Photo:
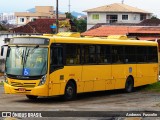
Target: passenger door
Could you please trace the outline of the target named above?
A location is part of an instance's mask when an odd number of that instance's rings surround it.
[[[61,44],[53,44],[52,46],[51,44],[50,55],[50,74],[49,89],[49,95],[58,95],[60,94],[61,86],[61,82],[63,82],[64,78],[64,73],[62,68],[64,68],[64,61],[63,56],[64,58],[63,51],[63,45]]]

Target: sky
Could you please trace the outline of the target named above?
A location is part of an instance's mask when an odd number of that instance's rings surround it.
[[[36,6],[56,6],[56,0],[0,0],[0,13],[5,12],[23,12],[27,10],[28,9],[33,8]],[[121,3],[122,0],[70,0],[71,6],[71,11],[74,11],[81,12],[88,9],[97,7],[114,3]],[[160,0],[124,0],[124,4],[125,4],[142,9],[149,12],[153,13],[153,15],[155,15],[160,18]],[[67,12],[68,10],[68,8],[69,0],[59,0],[59,11],[63,12]]]

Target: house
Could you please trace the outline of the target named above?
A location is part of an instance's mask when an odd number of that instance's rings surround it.
[[[6,23],[15,24],[15,17],[14,13],[0,13],[0,21],[1,23],[5,23],[8,24]]]
[[[127,35],[129,37],[134,37],[138,39],[145,40],[151,40],[160,39],[160,26],[108,26],[104,25],[100,27],[98,27],[98,28],[87,31],[81,34],[82,36],[86,36],[101,37],[106,37],[110,35]]]
[[[11,30],[13,33],[29,33],[33,34],[32,33],[36,34],[51,33],[52,33],[52,29],[49,27],[52,25],[55,23],[56,23],[56,19],[52,19],[46,18],[44,19],[37,19],[34,21],[28,22],[26,25],[20,26]],[[64,20],[63,18],[62,20]]]
[[[35,8],[35,12],[15,12],[16,20],[17,25],[20,26],[27,24],[29,22],[33,21],[37,19],[51,18],[55,18],[56,15],[55,15],[53,6],[36,6]],[[64,14],[59,14],[59,18],[66,18],[66,15]]]
[[[87,12],[87,29],[89,29],[95,25],[95,24],[100,23],[110,24],[115,23],[138,23],[145,19],[150,19],[152,14],[149,12],[142,10],[138,8],[134,7],[124,4],[119,3],[115,3],[113,4],[102,6],[99,7],[86,10],[83,12]]]
[[[25,25],[17,27],[18,28],[11,29],[11,32],[21,34],[29,34],[27,33],[32,34],[53,34],[55,31],[56,30],[51,27],[56,24],[56,19],[54,18],[50,19],[46,18],[44,19],[37,19],[34,21],[32,21],[28,23]],[[66,31],[70,30],[73,31],[75,26],[73,22],[69,19],[64,18],[60,18],[59,21],[59,31]]]
[[[84,36],[102,37],[105,37],[109,35],[123,35],[139,37],[144,39],[145,40],[152,40],[158,38],[160,38],[160,19],[146,19],[141,22],[136,24],[126,23],[113,23],[109,25],[101,23],[99,23],[97,24],[87,31],[82,33],[81,35]]]

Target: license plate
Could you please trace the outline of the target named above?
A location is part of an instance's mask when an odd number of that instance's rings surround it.
[[[25,88],[19,88],[18,91],[21,92],[25,92],[26,91]]]

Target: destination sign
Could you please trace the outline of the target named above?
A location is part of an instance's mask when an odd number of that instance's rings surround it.
[[[41,38],[33,38],[27,37],[25,38],[14,38],[10,40],[10,44],[23,45],[27,45],[25,44],[29,45],[33,45],[31,44],[36,45],[49,45],[49,39]]]

